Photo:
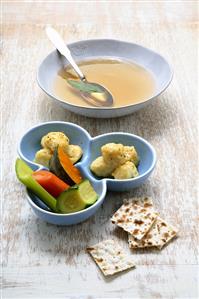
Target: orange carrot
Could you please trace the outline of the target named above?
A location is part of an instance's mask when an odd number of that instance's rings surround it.
[[[39,171],[33,172],[32,176],[46,191],[56,198],[57,197],[64,191],[68,189],[70,186],[57,177],[57,176],[50,172],[45,170],[41,170]]]
[[[63,148],[59,146],[58,149],[58,157],[61,165],[67,174],[74,182],[74,183],[79,184],[83,179],[80,172],[72,163],[70,159],[63,149]]]

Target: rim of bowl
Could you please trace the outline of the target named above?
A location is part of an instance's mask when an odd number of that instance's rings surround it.
[[[152,161],[151,166],[148,168],[149,169],[142,174],[137,177],[128,179],[120,180],[119,179],[103,178],[98,180],[102,180],[114,182],[116,183],[129,182],[135,181],[135,182],[144,177],[151,172],[154,168],[156,164],[157,160],[157,155],[154,147],[145,139],[137,135],[131,134],[132,133],[118,132],[114,132],[112,133],[108,133],[102,134],[92,138],[92,141],[101,137],[103,137],[109,135],[120,135],[132,137],[140,141],[146,145],[147,145],[150,150],[152,153]]]
[[[146,49],[150,52],[155,54],[163,59],[169,67],[170,73],[169,79],[164,86],[161,91],[154,93],[152,96],[145,100],[138,103],[123,106],[117,107],[91,107],[75,105],[58,98],[50,92],[49,92],[44,88],[40,82],[39,77],[39,72],[41,67],[44,62],[52,53],[57,52],[57,50],[56,49],[48,54],[41,62],[38,68],[36,78],[38,84],[41,89],[49,96],[58,102],[60,102],[69,106],[77,108],[81,108],[91,110],[113,110],[119,110],[130,107],[135,106],[135,107],[145,103],[157,97],[165,91],[170,84],[173,78],[174,71],[167,59],[159,53],[141,45],[136,43],[125,41],[117,39],[108,39],[104,38],[100,39],[95,38],[97,39],[91,39],[79,40],[68,44],[68,46],[71,46],[75,44],[80,42],[91,41],[110,41],[129,44],[138,46],[142,48],[142,49]]]

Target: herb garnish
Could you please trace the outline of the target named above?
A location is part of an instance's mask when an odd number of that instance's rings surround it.
[[[93,93],[95,92],[100,93],[104,93],[104,89],[103,91],[99,86],[94,84],[95,83],[89,83],[87,82],[74,80],[68,79],[67,82],[74,88],[79,90],[80,91],[89,93]]]

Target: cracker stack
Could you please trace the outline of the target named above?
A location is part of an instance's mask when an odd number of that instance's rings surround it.
[[[128,232],[128,239],[129,247],[133,249],[140,248],[144,248],[155,247],[161,249],[165,245],[173,238],[177,235],[177,231],[175,228],[159,217],[159,215],[154,208],[152,199],[148,197],[141,197],[139,198],[134,198],[124,201],[124,203],[114,215],[112,216],[111,221]]]
[[[165,245],[173,238],[177,235],[177,230],[162,219],[154,208],[152,199],[148,197],[140,197],[126,200],[125,199],[123,204],[116,212],[111,219],[112,222],[128,232],[128,239],[129,247],[133,249],[140,248],[149,248],[154,247],[161,249]],[[131,257],[127,255],[119,245],[114,240],[107,240],[86,249],[90,254],[105,276],[112,275],[118,272],[124,271],[124,270],[135,267]]]

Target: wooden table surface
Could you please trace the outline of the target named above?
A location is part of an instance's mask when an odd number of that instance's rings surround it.
[[[198,157],[197,153],[198,137],[197,49],[197,2],[185,1],[145,1],[123,2],[105,1],[101,2],[85,1],[60,2],[40,1],[25,2],[9,1],[2,1],[3,24],[1,33],[3,38],[1,60],[3,66],[1,92],[2,105],[1,109],[2,121],[1,136],[3,136],[1,161],[3,166],[2,185],[2,217],[3,221],[2,240],[3,298],[198,298],[197,281],[198,277],[197,256],[197,213]],[[105,201],[94,217],[81,224],[69,227],[58,227],[43,222],[35,217],[27,203],[24,187],[15,179],[14,165],[17,154],[17,145],[22,135],[33,125],[49,120],[59,120],[73,122],[84,127],[92,136],[113,131],[122,131],[137,134],[147,139],[156,148],[158,159],[156,168],[152,176],[143,186],[128,193],[108,193]],[[138,43],[159,52],[167,58],[174,70],[174,77],[171,85],[158,99],[145,109],[126,117],[102,120],[88,118],[71,113],[54,104],[40,89],[36,82],[36,71],[40,61],[54,48],[46,38],[43,27],[50,23],[56,26],[67,42],[88,38],[111,37]],[[120,205],[124,197],[144,195],[152,196],[158,209],[167,220],[179,228],[179,238],[159,252],[153,251],[129,252],[126,235],[120,230],[116,230],[108,219]],[[84,251],[87,246],[109,238],[115,239],[134,258],[136,269],[105,279],[92,260]]]

